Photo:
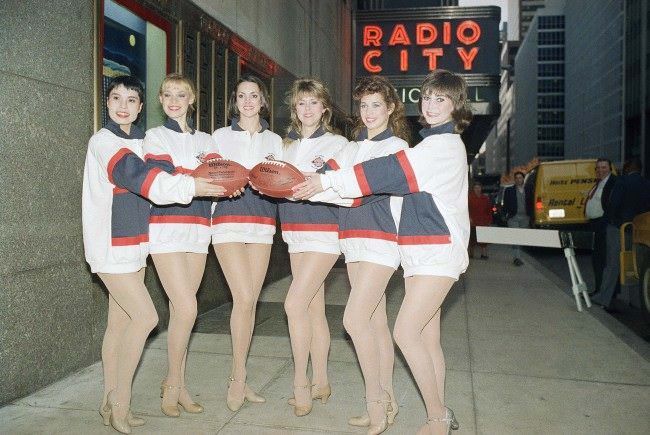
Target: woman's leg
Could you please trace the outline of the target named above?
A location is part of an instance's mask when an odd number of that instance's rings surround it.
[[[196,293],[198,285],[191,275],[190,257],[188,253],[166,253],[164,254],[153,254],[152,256],[158,275],[169,299],[170,318],[168,332],[168,373],[164,382],[170,389],[163,399],[163,407],[176,407],[181,390],[184,383],[183,363],[186,353],[190,335],[196,319],[197,311]],[[203,265],[207,254],[191,254],[202,257]]]
[[[329,385],[328,374],[327,369],[331,340],[328,322],[326,317],[324,292],[326,288],[322,282],[316,294],[309,305],[308,312],[312,334],[310,346],[310,352],[312,371],[312,382],[315,387],[315,391],[320,391]]]
[[[423,329],[421,334],[422,340],[426,347],[434,367],[439,400],[443,405],[445,402],[445,388],[446,366],[443,351],[441,345],[440,325],[441,315],[441,309],[439,309]]]
[[[316,334],[322,333],[321,330],[313,331],[309,313],[309,308],[318,292],[325,278],[338,257],[338,255],[309,252],[290,254],[293,278],[292,282],[285,300],[285,309],[288,319],[289,329],[294,360],[294,378],[293,382],[295,386],[310,386],[307,376],[307,368],[309,357],[311,341],[322,341]],[[311,402],[311,388],[295,388],[296,398],[296,403],[304,407]],[[319,361],[321,373],[320,377],[327,377],[322,375],[323,362]],[[324,325],[327,329],[326,319]],[[327,356],[325,356],[325,368]]]
[[[113,408],[114,417],[121,420],[126,417],[130,403],[132,382],[135,371],[139,362],[146,339],[151,331],[158,324],[158,316],[149,294],[144,284],[144,268],[138,272],[125,274],[108,274],[100,273],[99,276],[106,286],[115,303],[128,315],[129,321],[122,335],[118,349],[117,368],[117,380],[116,387],[111,396],[111,400],[125,406]]]
[[[108,393],[117,388],[118,354],[123,335],[130,321],[128,314],[122,309],[109,292],[108,297],[109,302],[108,309],[108,319],[102,345],[102,360],[104,379],[104,390],[102,402],[102,409],[106,403]]]
[[[254,300],[248,345],[246,352],[247,354],[252,338],[255,321],[256,305],[264,283],[269,263],[272,244],[249,243],[245,245],[249,262],[249,272],[252,278],[252,288]]]
[[[444,405],[440,397],[440,390],[444,390],[444,385],[438,385],[439,379],[444,382],[444,378],[437,375],[434,361],[444,360],[439,343],[439,309],[454,282],[453,278],[432,276],[413,276],[405,279],[406,293],[395,324],[394,337],[404,356],[415,379],[426,406],[428,418],[441,417],[445,415]],[[444,424],[441,422],[425,426],[436,433],[443,433]],[[435,346],[427,346],[424,341],[424,337],[438,340]],[[432,329],[427,329],[423,337],[423,332],[427,327]]]
[[[393,375],[395,355],[393,340],[388,324],[386,309],[386,296],[385,292],[371,318],[371,327],[375,338],[379,347],[379,363],[380,383],[384,391],[388,392],[391,398],[394,413],[397,414],[397,403],[395,399],[393,384]],[[391,416],[391,423],[394,416]]]
[[[253,282],[252,269],[249,263],[249,257],[245,243],[213,244],[216,255],[229,286],[233,300],[233,305],[230,322],[233,357],[231,378],[237,382],[230,382],[228,393],[229,401],[243,403],[246,374],[246,360],[251,334],[251,330],[254,320],[254,312],[256,297],[253,288]]]
[[[188,284],[189,288],[194,289],[194,296],[195,298],[203,278],[205,270],[205,266],[207,258],[207,254],[189,253],[185,254],[188,266]],[[179,400],[186,408],[194,403],[186,387],[183,387],[180,393]],[[185,370],[188,351],[187,346],[182,360],[181,367],[181,372],[182,386],[184,386],[186,382]]]
[[[379,354],[379,347],[378,338],[374,336],[371,324],[371,318],[380,303],[385,291],[387,283],[394,272],[394,268],[367,262],[360,262],[356,263],[348,263],[348,270],[351,277],[352,289],[345,309],[343,321],[345,328],[352,338],[364,379],[366,390],[366,400],[369,402],[383,399],[385,394],[380,383]],[[377,406],[367,406],[371,422],[376,425],[385,417],[384,409]]]

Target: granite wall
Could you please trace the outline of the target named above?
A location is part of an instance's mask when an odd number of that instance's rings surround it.
[[[32,392],[98,360],[106,321],[107,297],[97,278],[90,273],[83,256],[80,204],[83,168],[87,142],[93,131],[93,90],[94,0],[5,0],[0,2],[0,164],[0,317],[0,405]],[[203,283],[198,295],[200,312],[227,302],[229,293],[213,254],[210,254]],[[167,302],[154,270],[151,266],[147,272],[146,282],[160,316],[159,330],[166,328],[168,317]],[[288,274],[288,259],[281,243],[276,243],[267,279],[273,280]]]

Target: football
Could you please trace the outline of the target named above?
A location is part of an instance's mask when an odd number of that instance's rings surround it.
[[[281,198],[291,197],[294,191],[290,188],[306,180],[303,174],[294,166],[288,163],[281,161],[265,161],[258,164],[250,170],[249,179],[252,186],[261,193],[270,197]]]
[[[196,178],[204,178],[211,179],[213,183],[223,187],[227,190],[221,197],[227,197],[231,195],[236,191],[247,185],[248,181],[249,170],[240,164],[234,161],[220,158],[211,159],[203,163],[194,170],[191,175]]]

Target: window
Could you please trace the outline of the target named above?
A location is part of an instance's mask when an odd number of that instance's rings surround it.
[[[564,127],[538,127],[538,132],[537,136],[538,140],[564,140]]]
[[[538,92],[564,92],[564,79],[544,79],[542,80],[538,80]]]
[[[559,124],[564,124],[564,111],[542,111],[538,113],[538,125]]]
[[[564,142],[543,142],[538,144],[538,157],[564,157]]]
[[[540,47],[538,50],[538,61],[564,61],[564,47]]]
[[[104,0],[103,17],[101,37],[101,95],[102,101],[98,102],[101,108],[100,126],[105,125],[108,119],[105,104],[107,96],[105,90],[111,78],[124,75],[133,75],[143,83],[145,90],[145,104],[140,116],[139,125],[144,129],[163,124],[165,115],[160,108],[158,97],[159,86],[169,70],[171,32],[172,28],[171,23],[161,18],[132,0]]]
[[[564,108],[564,95],[543,95],[537,97],[538,104],[538,108],[543,109],[552,109],[557,108],[559,109]]]
[[[550,64],[538,64],[538,76],[543,77],[558,77],[556,76],[563,77],[564,75],[564,63],[552,63]]]
[[[563,29],[565,21],[563,16],[538,16],[538,29]]]
[[[560,32],[539,32],[538,39],[538,45],[564,45],[564,32],[562,31]]]

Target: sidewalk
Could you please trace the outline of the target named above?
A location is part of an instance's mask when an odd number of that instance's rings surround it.
[[[465,276],[455,285],[443,307],[442,333],[447,365],[447,405],[453,409],[462,427],[453,434],[646,434],[650,425],[650,363],[618,338],[588,312],[577,313],[573,299],[528,263],[518,268],[511,266],[508,247],[491,246],[489,261],[474,260]],[[234,414],[224,404],[230,365],[229,304],[200,316],[190,343],[187,386],[207,411],[197,415],[183,413],[179,419],[167,418],[160,412],[159,386],[166,370],[166,333],[160,334],[149,342],[134,383],[132,408],[147,419],[145,427],[133,429],[133,434],[365,434],[365,430],[346,425],[347,417],[364,412],[363,383],[351,342],[347,340],[341,322],[349,288],[345,268],[335,268],[326,281],[327,313],[332,334],[329,371],[333,394],[326,406],[317,401],[308,417],[296,418],[286,401],[292,394],[292,359],[283,305],[290,277],[265,287],[258,306],[255,333],[248,363],[248,383],[267,398],[267,403],[258,405],[247,404]],[[102,395],[101,363],[97,363],[32,395],[0,409],[0,432],[4,434],[64,433],[69,434],[117,434],[102,425],[97,409]],[[395,369],[395,388],[401,412],[386,434],[412,434],[425,420],[425,409],[399,351]],[[395,274],[388,289],[388,311],[391,328],[404,293],[402,274]]]

